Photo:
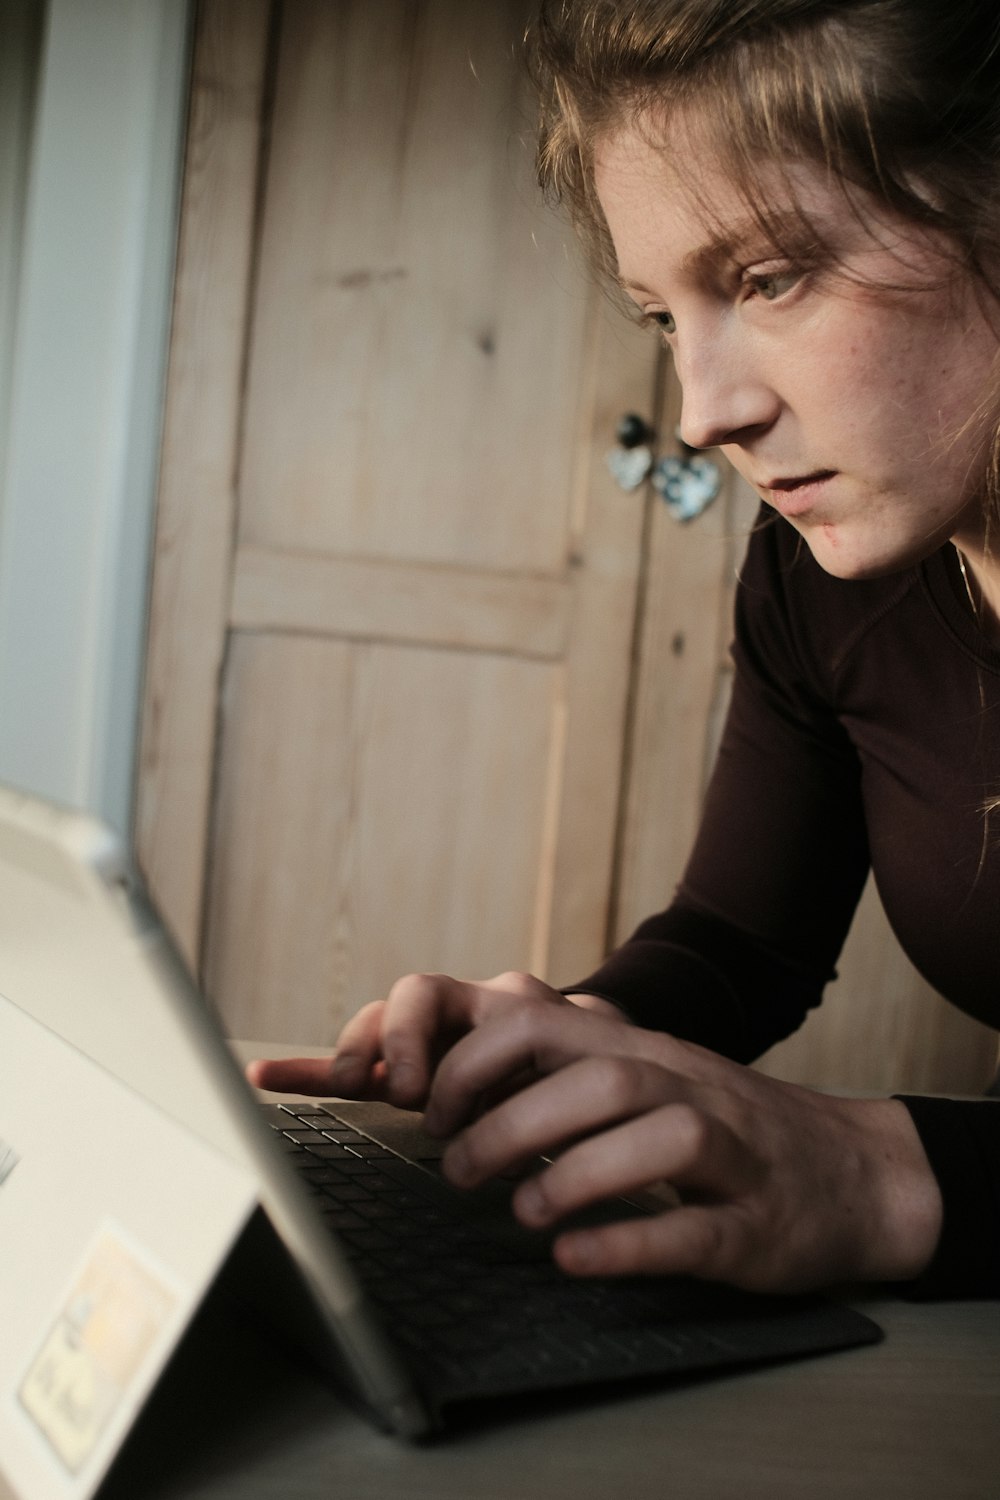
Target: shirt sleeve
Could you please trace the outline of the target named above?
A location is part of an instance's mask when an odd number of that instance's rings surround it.
[[[732,699],[696,843],[671,908],[649,919],[591,975],[567,988],[566,993],[594,993],[615,1003],[636,1023],[694,1041],[741,1061],[750,1061],[797,1028],[835,974],[835,964],[867,875],[869,862],[857,757],[837,717],[803,636],[803,612],[796,607],[795,557],[776,528],[764,524],[753,535],[737,593]]]
[[[752,538],[737,595],[733,697],[694,849],[671,907],[648,920],[591,975],[565,991],[592,993],[616,1003],[635,1023],[699,1043],[747,1063],[798,1026],[831,978],[869,868],[860,765],[836,712],[836,694],[826,677],[815,624],[822,626],[822,583],[797,567],[784,526],[761,526]],[[932,1262],[920,1277],[895,1289],[909,1298],[1000,1297],[1000,1100],[972,1101],[903,1096],[943,1195],[943,1231]]]

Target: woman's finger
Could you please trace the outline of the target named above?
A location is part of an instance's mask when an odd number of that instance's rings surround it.
[[[331,1061],[330,1086],[333,1093],[341,1097],[358,1098],[385,1097],[384,1070],[382,1066],[381,1032],[386,1001],[374,1001],[364,1006],[346,1023],[340,1035]],[[378,1078],[381,1092],[372,1094]]]
[[[529,998],[491,1016],[460,1042],[442,1060],[434,1077],[424,1126],[435,1135],[455,1134],[477,1111],[482,1099],[504,1089],[511,1079],[551,1074],[586,1056],[627,1054],[638,1033],[628,1023],[565,1003],[560,1006],[539,1005]]]
[[[577,1011],[564,997],[530,975],[507,973],[482,982],[461,981],[442,974],[412,974],[396,982],[386,999],[369,1003],[346,1022],[331,1059],[262,1060],[253,1064],[248,1075],[257,1086],[288,1092],[308,1092],[354,1098],[381,1099],[406,1107],[419,1107],[426,1099],[432,1074],[442,1056],[460,1038],[492,1012],[500,1013],[528,1002]]]
[[[390,1095],[393,1102],[405,1106],[421,1104],[426,1099],[437,1057],[473,1022],[477,1006],[478,985],[441,974],[411,974],[394,983],[385,1004],[380,1038],[381,1052],[385,1061]]]
[[[634,1117],[566,1149],[550,1166],[523,1184],[513,1198],[517,1216],[531,1227],[549,1227],[574,1211],[667,1181],[681,1192],[717,1202],[738,1198],[754,1190],[762,1179],[762,1165],[755,1153],[707,1109],[688,1102],[672,1102],[650,1109],[638,1102]],[[666,1077],[658,1093],[683,1095],[688,1091],[682,1081]]]
[[[369,1099],[386,1099],[381,1063],[377,1063],[369,1070],[365,1084],[357,1090],[349,1091],[335,1086],[332,1074],[336,1057],[315,1058],[255,1059],[246,1065],[245,1074],[252,1086],[272,1092],[323,1097],[345,1097]]]
[[[445,1152],[443,1163],[446,1174],[457,1185],[471,1188],[535,1156],[560,1150],[569,1143],[598,1130],[606,1140],[609,1126],[655,1108],[674,1095],[679,1084],[667,1073],[644,1060],[617,1056],[582,1057],[528,1086],[490,1110],[466,1128]]]
[[[510,972],[485,981],[462,981],[443,974],[412,974],[398,981],[389,993],[381,1020],[380,1045],[387,1071],[389,1095],[392,1102],[411,1108],[425,1102],[434,1072],[440,1060],[461,1036],[477,1027],[486,1016],[526,1002],[570,1008],[566,999],[532,976]]]
[[[750,1264],[745,1253],[747,1234],[739,1212],[729,1204],[711,1205],[684,1205],[658,1215],[565,1232],[557,1237],[552,1251],[557,1264],[568,1274],[579,1276],[687,1275],[706,1280],[718,1280],[760,1291],[766,1286],[745,1278]]]
[[[379,1032],[383,1002],[374,1002],[362,1008],[346,1025],[336,1049],[330,1056],[315,1058],[257,1059],[246,1065],[246,1076],[253,1086],[276,1092],[369,1099],[385,1097],[384,1072],[380,1060]]]
[[[245,1074],[252,1086],[274,1092],[316,1095],[328,1095],[333,1093],[330,1079],[332,1058],[255,1059],[246,1065]]]

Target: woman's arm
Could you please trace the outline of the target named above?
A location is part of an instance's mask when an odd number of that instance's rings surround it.
[[[811,638],[816,616],[823,617],[816,591],[830,585],[809,558],[797,559],[795,534],[781,521],[754,532],[737,594],[734,689],[695,844],[671,907],[647,920],[592,973],[570,986],[611,1000],[638,1024],[699,1043],[741,1061],[750,1061],[799,1027],[831,978],[870,866],[859,759],[837,714],[834,689],[822,667],[830,652]],[[838,642],[846,627],[839,619],[824,631]]]

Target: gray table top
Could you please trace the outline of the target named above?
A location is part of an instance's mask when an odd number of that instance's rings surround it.
[[[318,1378],[223,1310],[210,1310],[165,1376],[100,1500],[182,1497],[193,1500],[314,1500],[335,1496],[363,1500],[534,1500],[663,1497],[691,1500],[739,1495],[741,1500],[819,1500],[860,1496],[889,1500],[985,1500],[1000,1493],[1000,1302],[917,1306],[882,1298],[855,1300],[887,1330],[880,1345],[700,1381],[682,1382],[602,1400],[578,1398],[559,1404],[530,1401],[507,1409],[496,1419],[421,1446],[406,1445],[374,1430]]]
[[[410,1446],[376,1431],[295,1355],[275,1346],[223,1304],[209,1304],[165,1376],[101,1493],[100,1500],[467,1500],[603,1500],[616,1493],[624,1500],[723,1500],[732,1494],[742,1500],[994,1500],[1000,1493],[1000,1302],[919,1305],[867,1292],[847,1298],[885,1328],[882,1344],[711,1378],[666,1383],[605,1398],[527,1399],[431,1443]],[[319,1049],[237,1044],[238,1056],[282,1055]]]

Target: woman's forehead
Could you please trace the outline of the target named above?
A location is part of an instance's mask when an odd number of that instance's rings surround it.
[[[594,145],[594,183],[619,260],[622,281],[641,284],[629,276],[628,260],[634,253],[642,257],[653,240],[686,271],[771,250],[841,262],[859,251],[877,250],[898,262],[901,273],[908,265],[921,282],[927,274],[929,257],[941,264],[949,249],[942,237],[911,223],[842,178],[825,164],[777,154],[757,160],[749,177],[713,137],[709,124],[693,109],[659,117],[645,116],[607,131]]]
[[[672,239],[686,239],[714,253],[730,245],[735,251],[751,240],[797,244],[813,236],[819,224],[844,214],[844,187],[822,169],[788,159],[761,162],[750,180],[740,178],[732,163],[700,133],[692,133],[684,121],[672,120],[653,129],[644,121],[608,131],[594,146],[594,183],[612,238],[633,238],[658,222],[658,232],[669,226]]]
[[[734,215],[745,219],[748,205],[757,205],[757,219],[765,219],[771,211],[800,218],[821,209],[828,200],[836,200],[841,208],[849,189],[829,168],[788,153],[758,154],[751,170],[718,136],[709,117],[691,106],[665,114],[648,112],[607,129],[596,141],[593,155],[595,185],[603,203],[605,195],[620,197],[629,193],[667,195],[686,208],[701,209],[705,218],[717,223]]]

